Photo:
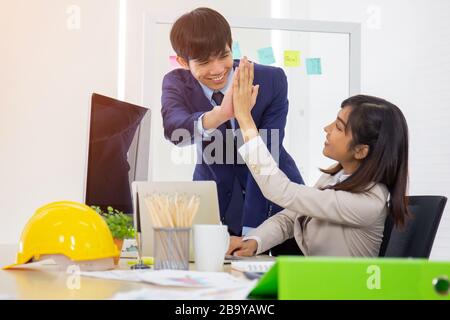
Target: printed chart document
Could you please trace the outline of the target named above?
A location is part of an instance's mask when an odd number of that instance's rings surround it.
[[[92,277],[105,279],[118,280],[148,283],[163,286],[187,287],[194,288],[221,287],[230,287],[242,284],[247,280],[236,277],[224,272],[203,272],[195,271],[173,270],[113,270],[110,271],[81,272],[82,276]]]
[[[250,281],[244,278],[236,277],[224,272],[206,272],[175,270],[111,270],[113,271],[90,272],[81,272],[82,276],[114,280],[139,282],[151,284],[158,287],[146,288],[135,291],[116,294],[113,299],[125,300],[154,299],[208,299],[245,299],[256,284],[256,281]],[[178,290],[181,288],[193,289],[191,290]]]
[[[266,272],[274,265],[275,261],[232,261],[231,264],[231,268],[238,271],[245,272]]]

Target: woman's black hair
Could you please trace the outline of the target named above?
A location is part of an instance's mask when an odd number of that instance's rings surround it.
[[[365,192],[378,182],[386,185],[390,193],[389,209],[396,226],[403,227],[408,214],[406,191],[408,182],[408,150],[409,146],[408,129],[404,115],[397,106],[383,99],[366,95],[357,95],[344,100],[341,104],[341,108],[348,107],[352,108],[347,121],[346,131],[351,129],[352,141],[349,147],[351,149],[359,145],[365,145],[369,147],[368,154],[361,162],[360,166],[349,178],[338,184],[326,188],[353,192]],[[342,166],[339,164],[323,172],[333,175],[342,170]]]

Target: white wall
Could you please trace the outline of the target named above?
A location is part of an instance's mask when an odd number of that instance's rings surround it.
[[[16,243],[27,220],[39,206],[52,201],[67,199],[83,201],[83,191],[90,93],[97,92],[114,96],[116,89],[117,6],[110,0],[82,1],[43,0],[35,1],[1,1],[0,20],[0,139],[1,146],[0,183],[0,243]],[[70,31],[67,26],[69,16],[66,12],[68,6],[75,3],[81,7],[81,29]],[[73,26],[73,20],[69,20],[69,27]]]
[[[89,101],[90,93],[97,92],[117,98],[119,0],[38,0],[34,1],[16,0],[0,0],[0,179],[0,217],[3,221],[0,225],[0,243],[17,243],[24,225],[37,208],[49,202],[65,199],[82,202],[86,160]],[[246,12],[267,17],[269,10],[269,1],[191,1],[169,0],[165,1],[127,0],[126,65],[125,99],[140,104],[142,95],[141,81],[142,77],[142,18],[144,10],[157,15],[179,15],[198,6],[212,6],[226,14],[233,13],[239,5],[241,12],[236,12],[236,16],[245,16]],[[80,29],[70,29],[73,25],[73,11],[66,12],[73,4],[80,9]]]
[[[27,219],[38,206],[50,201],[62,199],[82,200],[85,159],[88,104],[89,93],[95,91],[116,97],[118,1],[108,0],[68,0],[11,1],[1,0],[0,23],[0,146],[1,157],[0,174],[2,182],[0,186],[0,242],[16,242]],[[390,1],[346,0],[336,1],[330,0],[298,1],[268,0],[236,1],[128,0],[127,20],[126,81],[125,99],[140,104],[142,96],[142,11],[148,11],[156,15],[179,15],[190,9],[203,5],[217,9],[227,16],[244,16],[294,18],[305,18],[363,23],[362,87],[363,92],[381,96],[399,105],[403,110],[409,123],[411,136],[411,194],[450,194],[450,142],[446,137],[450,106],[450,2],[443,0]],[[450,258],[450,214],[447,208],[432,253],[433,258]],[[66,26],[66,9],[71,3],[81,7],[81,30],[69,31]],[[366,22],[375,22],[368,11],[369,5],[378,5],[381,10],[381,29],[368,29]],[[160,106],[151,106],[158,113]],[[277,11],[270,12],[271,7]]]
[[[446,138],[450,113],[450,2],[445,0],[407,0],[387,1],[348,0],[344,1],[315,0],[310,2],[310,19],[331,20],[363,23],[362,36],[362,92],[380,96],[397,104],[403,111],[408,122],[410,133],[410,195],[426,194],[434,194],[450,196],[450,140]],[[437,234],[431,256],[435,259],[450,259],[450,203],[448,203]],[[377,30],[377,18],[372,14],[379,10],[380,14],[380,26]]]

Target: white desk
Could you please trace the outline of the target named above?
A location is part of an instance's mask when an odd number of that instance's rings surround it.
[[[117,293],[121,293],[138,290],[145,288],[149,289],[157,287],[149,284],[128,282],[123,281],[98,279],[85,277],[81,277],[80,289],[68,289],[67,282],[70,276],[64,272],[46,272],[35,270],[0,270],[0,299],[109,299]],[[15,262],[16,246],[12,246],[0,245],[0,266],[5,266]],[[243,277],[242,273],[232,270],[229,265],[226,265],[223,270],[237,276]],[[126,261],[121,260],[119,264],[120,269],[127,268]],[[191,290],[196,289],[181,288],[182,291]],[[157,290],[165,290],[158,285]],[[191,265],[192,270],[195,265]]]

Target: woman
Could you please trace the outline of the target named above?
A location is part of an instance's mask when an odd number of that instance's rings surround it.
[[[278,167],[259,135],[250,113],[253,79],[253,65],[243,58],[234,78],[233,87],[233,100],[235,116],[243,134],[245,144],[238,150],[242,156],[265,197],[285,209],[267,220],[244,238],[232,237],[228,253],[240,256],[249,256],[261,253],[293,236],[304,255],[337,256],[360,256],[371,257],[378,256],[387,214],[391,214],[397,226],[402,226],[408,214],[406,192],[408,173],[408,131],[406,121],[400,109],[388,101],[374,97],[361,95],[352,97],[343,101],[336,120],[324,128],[327,136],[322,154],[338,162],[332,167],[324,171],[314,187],[301,186],[290,181]]]

